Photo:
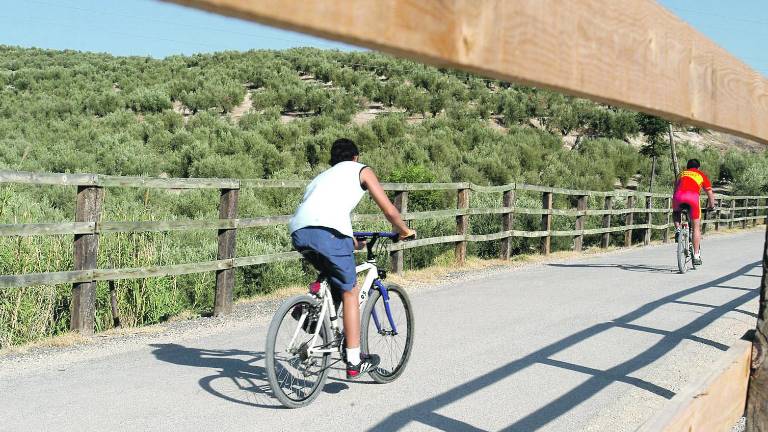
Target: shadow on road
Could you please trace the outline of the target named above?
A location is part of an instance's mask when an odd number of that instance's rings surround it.
[[[667,266],[654,267],[646,265],[618,264],[572,264],[552,263],[547,265],[552,267],[571,268],[617,268],[623,270],[636,272],[659,273],[677,273],[679,272],[677,267]]]
[[[211,394],[231,402],[262,408],[283,408],[272,396],[268,382],[265,368],[256,364],[264,359],[264,353],[234,349],[226,350],[212,350],[186,347],[178,344],[150,344],[155,348],[152,352],[158,360],[183,366],[189,366],[209,369],[216,372],[199,380],[200,387]],[[346,384],[334,382],[325,386],[323,391],[327,393],[337,393],[348,388]]]
[[[753,276],[749,271],[758,267],[759,261],[747,265],[731,273],[706,283],[679,291],[644,305],[629,313],[608,322],[600,323],[572,334],[558,341],[467,382],[393,414],[370,429],[372,431],[390,431],[403,429],[411,422],[418,422],[442,430],[481,430],[459,420],[453,419],[437,412],[445,407],[486,388],[535,364],[543,364],[579,372],[590,376],[587,380],[552,401],[506,427],[503,431],[531,431],[541,428],[569,411],[615,382],[626,383],[668,399],[675,395],[673,391],[630,375],[655,362],[685,340],[695,341],[725,351],[728,346],[694,335],[728,312],[739,311],[738,307],[757,296],[757,289],[733,285],[735,279],[744,276]],[[553,359],[551,357],[596,335],[614,328],[621,328],[661,335],[661,339],[641,353],[630,359],[606,370],[600,370]],[[682,298],[705,289],[729,289],[744,290],[743,294],[723,304],[717,305],[696,304],[710,309],[674,332],[632,323],[667,304],[680,303]],[[731,282],[730,286],[721,286],[726,282]],[[623,268],[619,264],[608,266]],[[565,267],[574,267],[570,265],[557,265]]]

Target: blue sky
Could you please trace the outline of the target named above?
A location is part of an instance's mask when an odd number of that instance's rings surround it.
[[[353,49],[350,46],[281,30],[150,0],[6,0],[0,11],[0,44],[104,52],[120,55],[148,55],[161,58],[173,54],[186,54],[226,50],[243,50],[263,48],[279,49],[297,46],[315,46],[323,48]],[[768,53],[761,48],[768,40],[768,8],[763,0],[659,0],[663,5],[764,75],[768,77]]]

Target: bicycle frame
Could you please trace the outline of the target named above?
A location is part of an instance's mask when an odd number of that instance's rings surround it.
[[[321,280],[320,289],[316,296],[321,299],[322,305],[315,330],[307,348],[307,355],[314,356],[332,353],[343,348],[316,346],[322,324],[328,315],[334,335],[338,332],[339,328],[337,317],[337,311],[332,301],[331,288],[327,280]],[[371,289],[378,289],[382,297],[388,321],[392,328],[392,333],[397,334],[397,330],[390,308],[388,291],[380,279],[378,269],[375,260],[370,260],[356,267],[356,274],[367,273],[360,288],[358,297],[361,313],[367,302]],[[308,311],[304,311],[298,322],[296,329],[289,343],[286,351],[292,351],[300,331],[308,315]],[[372,310],[372,318],[377,330],[382,331],[381,323],[375,310]]]

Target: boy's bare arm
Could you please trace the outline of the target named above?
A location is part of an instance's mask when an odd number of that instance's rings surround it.
[[[365,186],[373,199],[380,208],[387,219],[399,232],[401,238],[406,238],[416,233],[408,227],[402,219],[401,215],[397,208],[390,201],[382,187],[376,175],[370,167],[367,167],[360,172],[361,183]]]

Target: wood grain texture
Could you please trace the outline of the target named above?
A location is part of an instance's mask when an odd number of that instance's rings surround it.
[[[467,215],[460,215],[456,217],[456,234],[459,236],[463,236],[468,233],[469,220]],[[455,259],[458,264],[464,264],[466,257],[466,252],[467,246],[466,241],[462,239],[463,240],[457,242],[455,246]],[[470,189],[459,189],[457,192],[457,209],[467,209],[469,206],[469,197]]]
[[[765,361],[768,357],[768,225],[766,225],[765,244],[762,260],[762,268],[763,272],[761,280],[756,328],[752,340],[751,353],[752,351],[751,368],[752,372],[749,379],[746,416],[747,424],[747,432],[763,432],[768,431],[768,361]]]
[[[0,170],[0,183],[35,184],[39,185],[86,186],[93,186],[97,185],[97,175],[93,174],[71,174],[43,173],[16,171]]]
[[[500,259],[505,260],[510,258],[512,254],[512,243],[511,238],[507,237],[501,241],[500,248]],[[508,209],[509,208],[514,207],[516,195],[514,189],[505,191],[502,196],[502,208]],[[509,212],[502,213],[502,232],[504,232],[512,230],[514,223],[514,212],[509,211]]]
[[[629,229],[625,231],[624,247],[630,247],[632,244],[632,235],[633,229]],[[625,218],[625,226],[632,226],[634,219],[634,212],[627,212]],[[635,198],[634,196],[627,196],[627,202],[626,206],[629,210],[634,206]]]
[[[331,0],[306,2],[301,0],[166,0],[215,12],[350,43],[440,66],[450,66],[509,81],[551,89],[730,133],[768,144],[768,80],[652,0],[617,1],[611,0]]]
[[[664,202],[665,202],[664,207],[667,211],[666,216],[666,223],[669,227],[673,225],[672,220],[672,202],[671,198],[666,198]],[[669,229],[665,229],[662,235],[664,244],[669,242]],[[719,218],[719,211],[718,213],[718,220]]]
[[[66,222],[64,223],[51,223],[29,224],[6,224],[0,225],[0,236],[26,236],[49,235],[66,235],[96,233],[96,222]]]
[[[605,213],[603,217],[602,225],[604,229],[610,229],[611,225],[611,213]],[[610,243],[610,232],[605,232],[601,239],[601,247],[605,248],[609,247]],[[607,195],[604,202],[604,209],[608,212],[612,210],[613,202],[613,197]]]
[[[553,204],[553,196],[552,192],[542,192],[542,209],[546,211],[547,214],[542,215],[540,231],[550,232],[552,225],[552,217],[551,212]],[[544,255],[549,255],[551,246],[550,235],[546,236],[542,237],[540,244],[540,253]]]
[[[652,197],[646,197],[646,207],[647,211],[646,218],[646,223],[651,226],[653,222],[653,211],[652,207],[653,203]],[[645,246],[649,245],[651,241],[652,233],[652,229],[648,228],[644,230],[643,242]],[[661,210],[662,212],[666,212],[666,209],[655,209],[657,210]]]
[[[93,275],[93,270],[82,270],[78,271],[67,271],[57,272],[35,273],[20,274],[14,275],[4,275],[0,276],[0,288],[6,289],[9,288],[18,288],[30,286],[64,284],[90,281],[94,280]]]
[[[142,177],[133,177],[117,176],[99,175],[97,179],[97,185],[104,187],[142,187],[160,189],[238,189],[240,186],[240,181],[235,179],[204,178],[164,178]]]
[[[95,321],[96,281],[82,281],[73,283],[71,293],[70,314],[71,312],[70,329],[87,335],[93,333]],[[75,222],[84,223],[97,223],[100,218],[103,200],[103,189],[92,186],[78,186],[75,214]],[[99,235],[95,233],[87,233],[74,235],[73,254],[74,271],[96,269],[99,244]]]
[[[577,202],[577,210],[584,213],[587,209],[588,203],[586,194],[578,197]],[[574,238],[574,250],[581,253],[583,246],[583,234],[577,234]],[[580,215],[576,217],[575,226],[575,231],[583,231],[585,224],[585,215]]]
[[[233,304],[234,282],[235,276],[233,267],[216,271],[216,288],[214,306],[214,316],[220,316],[229,314],[232,310]],[[237,229],[232,228],[226,228],[218,230],[218,245],[217,260],[221,261],[235,258],[236,240]],[[219,219],[232,219],[237,217],[237,209],[239,194],[239,189],[221,189],[220,196]]]
[[[391,267],[391,271],[396,274],[402,273],[404,269],[404,255],[402,250],[390,252]],[[395,206],[401,214],[407,212],[408,204],[408,191],[400,191],[395,194],[393,202]],[[393,225],[392,227],[393,231],[396,229]]]
[[[701,379],[691,383],[676,394],[658,413],[639,428],[636,432],[678,432],[701,431],[730,431],[745,411],[747,385],[750,373],[750,361],[752,346],[749,341],[739,340],[719,359]]]

